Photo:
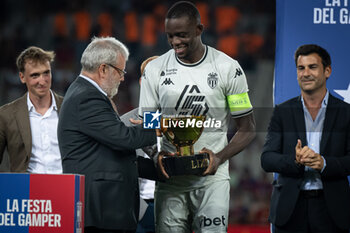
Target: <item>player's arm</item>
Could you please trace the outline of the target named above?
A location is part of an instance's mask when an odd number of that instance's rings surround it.
[[[226,75],[222,75],[227,77],[226,89],[225,90],[227,102],[230,112],[234,119],[236,124],[237,131],[226,147],[221,151],[216,154],[209,150],[204,149],[205,152],[209,153],[210,157],[209,165],[207,169],[202,175],[210,175],[215,174],[220,164],[224,163],[225,161],[234,156],[244,149],[254,138],[256,134],[255,131],[255,121],[253,113],[253,108],[249,98],[248,92],[248,88],[246,78],[244,73],[237,61],[234,61],[231,68],[229,70],[231,71]]]
[[[219,165],[223,163],[243,150],[254,138],[256,134],[255,129],[255,119],[252,112],[247,115],[240,117],[234,119],[237,127],[237,131],[228,144],[224,149],[216,154],[206,148],[201,151],[206,152],[210,154],[210,163],[208,169],[202,175],[210,175],[215,174],[216,170],[218,169]]]
[[[153,67],[149,64],[147,64],[143,74],[141,78],[140,88],[139,109],[138,114],[141,119],[143,119],[143,112],[146,111],[155,111],[160,108],[159,107],[159,100],[157,82],[157,74]]]
[[[255,119],[253,114],[251,111],[251,113],[245,116],[237,118],[234,118],[235,122],[237,126],[237,132],[232,138],[229,143],[222,151],[218,153],[218,157],[222,158],[222,162],[227,161],[225,160],[229,159],[240,152],[254,139],[256,134],[255,129]]]
[[[157,77],[157,73],[159,70],[158,68],[154,68],[150,63],[152,62],[151,60],[146,66],[143,74],[141,78],[141,83],[139,103],[139,107],[138,114],[139,118],[143,120],[143,111],[156,111],[159,107],[159,100],[157,82],[156,76]],[[163,152],[157,153],[160,146],[161,134],[159,130],[156,130],[157,138],[157,144],[151,148],[142,148],[146,154],[148,154],[152,159],[157,168],[158,176],[159,179],[165,178],[169,178],[161,161],[165,153]]]
[[[255,129],[255,119],[253,113],[253,108],[251,103],[247,92],[239,94],[231,95],[227,97],[227,102],[236,125],[237,131],[228,144],[222,151],[218,153],[218,157],[221,158],[221,163],[222,163],[229,159],[243,150],[254,138],[256,134]]]

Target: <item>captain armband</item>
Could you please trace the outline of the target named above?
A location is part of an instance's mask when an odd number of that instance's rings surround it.
[[[230,109],[231,114],[235,117],[237,117],[245,115],[251,112],[253,107],[252,106],[247,92],[243,93],[227,96],[227,99],[228,105]]]

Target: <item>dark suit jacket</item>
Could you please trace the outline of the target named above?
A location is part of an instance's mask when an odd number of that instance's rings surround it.
[[[153,161],[153,159],[143,157],[144,152],[145,153],[150,156],[154,156],[154,155],[157,151],[157,146],[156,144],[151,146],[145,147],[141,149],[137,149],[136,152],[138,165],[138,169],[139,177],[151,180],[156,180],[160,181],[161,179],[162,178],[158,177],[157,171]],[[120,117],[121,121],[127,126],[134,126],[129,120],[130,118],[134,119],[138,119],[138,108],[134,108],[134,109],[124,114]]]
[[[92,226],[103,229],[132,230],[136,229],[138,214],[139,197],[138,186],[138,179],[135,149],[156,143],[156,135],[154,131],[144,130],[140,127],[126,127],[115,112],[108,98],[84,78],[78,77],[67,90],[60,114],[58,129],[58,137],[64,173],[76,173],[85,175],[85,226]]]
[[[28,108],[27,103],[27,94],[8,104],[5,105],[0,108],[0,164],[6,147],[8,152],[10,165],[9,172],[26,172],[27,170],[31,154],[32,146],[32,140],[29,116]],[[54,93],[54,96],[58,110],[59,112],[64,97],[58,95]]]
[[[261,158],[261,162],[263,169],[267,172],[275,172],[279,173],[278,179],[273,182],[273,191],[271,199],[270,212],[269,221],[278,226],[284,225],[289,219],[294,209],[295,204],[298,198],[301,184],[304,172],[304,166],[298,167],[295,162],[295,147],[297,143],[297,139],[301,139],[302,146],[306,145],[306,135],[304,115],[300,96],[283,103],[275,108],[269,127],[266,140]],[[323,184],[324,196],[330,215],[338,227],[348,229],[350,225],[350,190],[347,176],[350,175],[350,105],[330,95],[329,96],[320,146],[320,153],[324,158],[326,162],[326,166],[324,170],[321,174],[321,179]]]

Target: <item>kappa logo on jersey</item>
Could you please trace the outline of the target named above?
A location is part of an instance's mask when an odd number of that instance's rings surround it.
[[[170,84],[174,85],[174,84],[170,78],[165,78],[165,79],[161,85],[161,86],[166,85],[172,85]]]
[[[240,68],[236,68],[236,72],[234,78],[238,77],[236,76],[241,76],[243,73],[241,69]]]
[[[155,112],[145,111],[143,114],[144,121],[143,126],[146,129],[160,129],[161,112],[160,114],[158,110]]]
[[[197,85],[186,85],[179,98],[176,105],[175,110],[179,112],[179,115],[193,115],[197,116],[204,115],[208,112],[209,108],[205,100],[205,96],[201,94],[201,93]]]
[[[219,76],[215,73],[213,72],[208,74],[207,82],[210,88],[214,89],[217,85],[218,81],[218,77],[216,76]]]

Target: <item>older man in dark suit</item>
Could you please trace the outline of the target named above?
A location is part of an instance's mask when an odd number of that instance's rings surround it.
[[[46,51],[38,47],[32,46],[24,50],[18,57],[16,62],[21,82],[26,85],[28,91],[25,95],[8,104],[5,105],[0,108],[0,164],[2,160],[6,148],[9,156],[9,168],[2,169],[5,171],[16,172],[45,173],[62,173],[61,158],[58,145],[57,134],[58,112],[64,98],[51,91],[52,76],[51,73],[51,64],[54,60],[55,55],[53,51]]]
[[[156,141],[156,135],[154,131],[144,131],[141,127],[126,127],[121,121],[114,109],[110,100],[117,92],[120,82],[124,80],[125,68],[129,53],[125,45],[114,38],[109,37],[105,38],[94,38],[83,53],[81,60],[82,68],[80,76],[72,83],[67,92],[62,107],[58,128],[58,136],[62,159],[64,173],[77,173],[85,175],[85,233],[98,232],[132,232],[136,229],[138,214],[139,197],[138,186],[138,176],[135,149],[149,145],[153,145]]]
[[[349,232],[350,222],[350,189],[347,177],[350,173],[350,105],[332,96],[326,88],[326,80],[331,76],[331,60],[327,51],[319,46],[315,45],[303,45],[298,48],[295,54],[295,61],[297,69],[297,77],[301,92],[301,96],[294,98],[276,106],[270,123],[267,137],[261,159],[262,166],[265,171],[279,173],[278,177],[273,183],[273,191],[271,201],[269,221],[274,224],[276,233],[285,232]]]

